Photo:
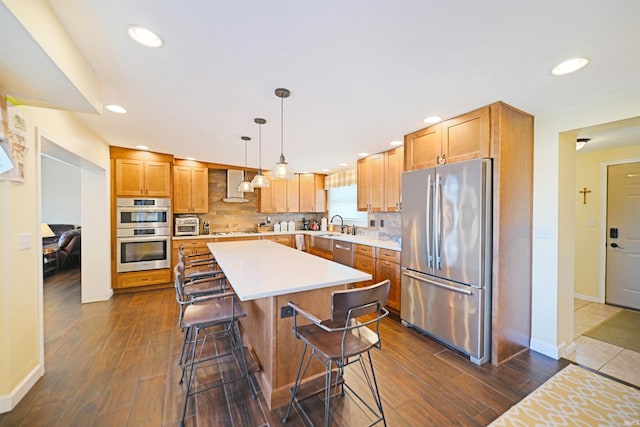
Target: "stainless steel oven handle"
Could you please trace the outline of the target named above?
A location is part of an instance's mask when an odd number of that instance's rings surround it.
[[[139,236],[121,237],[117,237],[117,241],[123,243],[127,243],[145,241],[169,241],[171,236],[161,235],[149,235],[147,236]]]
[[[422,282],[449,290],[467,295],[472,295],[473,293],[468,290],[462,289],[442,283],[430,280],[407,272],[403,272],[403,275]]]

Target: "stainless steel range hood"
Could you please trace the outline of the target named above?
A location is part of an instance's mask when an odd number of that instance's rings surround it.
[[[237,190],[244,177],[244,171],[240,170],[229,169],[227,172],[227,197],[221,200],[224,202],[233,203],[244,203],[248,202],[248,199],[244,198],[244,193]]]

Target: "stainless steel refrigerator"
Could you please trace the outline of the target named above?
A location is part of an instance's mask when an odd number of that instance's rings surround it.
[[[490,159],[478,159],[431,168],[411,171],[402,173],[402,240],[401,317],[404,325],[415,327],[469,355],[472,362],[482,364],[490,360],[490,320],[492,216],[491,174],[492,164]]]

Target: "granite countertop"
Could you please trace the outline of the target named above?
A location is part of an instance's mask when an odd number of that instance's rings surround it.
[[[174,236],[173,241],[199,239],[209,239],[229,237],[255,237],[275,235],[284,235],[301,234],[331,237],[336,240],[349,242],[376,247],[398,251],[402,250],[398,242],[374,239],[363,235],[355,235],[343,234],[335,232],[329,232],[302,230],[287,232],[275,232],[271,231],[263,232],[240,232],[216,233],[194,236]]]
[[[329,260],[309,254],[269,240],[237,241],[209,243],[207,245],[236,293],[241,301],[284,295],[362,281],[371,280],[371,275]]]

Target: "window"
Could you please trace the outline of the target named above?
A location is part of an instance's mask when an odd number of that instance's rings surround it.
[[[343,219],[345,225],[353,225],[361,227],[366,227],[368,221],[367,212],[359,212],[357,209],[357,185],[353,185],[349,186],[328,188],[328,202],[329,220],[335,215],[340,215]]]

